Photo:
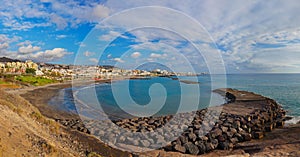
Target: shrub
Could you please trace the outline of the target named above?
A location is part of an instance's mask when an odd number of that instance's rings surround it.
[[[24,71],[28,74],[33,74],[34,75],[36,71],[35,69],[31,68],[26,68],[26,71]]]

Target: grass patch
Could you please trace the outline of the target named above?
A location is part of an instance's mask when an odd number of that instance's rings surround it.
[[[0,88],[7,89],[13,89],[20,88],[20,86],[12,82],[6,80],[0,79]]]
[[[41,86],[49,84],[59,82],[55,80],[42,77],[30,76],[17,76],[14,78],[18,81],[30,84],[36,86]]]
[[[0,84],[9,84],[1,79],[0,80]]]

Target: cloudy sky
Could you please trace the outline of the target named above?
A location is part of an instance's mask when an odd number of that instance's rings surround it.
[[[285,72],[300,73],[300,4],[297,0],[277,1],[251,1],[213,0],[199,1],[189,0],[183,1],[175,0],[169,1],[159,0],[155,1],[129,0],[108,0],[104,1],[92,0],[3,0],[0,9],[0,55],[20,59],[32,59],[36,61],[67,64],[79,63],[84,64],[119,64],[135,66],[149,62],[156,62],[171,66],[175,63],[184,67],[191,65],[200,71],[209,67],[211,63],[220,62],[224,65],[228,73]],[[219,53],[222,60],[216,57]]]

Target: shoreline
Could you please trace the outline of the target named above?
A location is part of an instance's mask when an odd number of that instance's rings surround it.
[[[65,83],[52,84],[48,85],[39,87],[35,87],[26,89],[22,89],[19,91],[14,90],[12,91],[8,91],[9,93],[18,94],[22,97],[29,101],[31,103],[41,111],[41,113],[47,117],[54,119],[75,119],[79,118],[79,116],[75,114],[71,114],[64,112],[58,112],[50,106],[49,107],[48,102],[53,96],[57,96],[58,92],[58,91],[63,90],[63,89],[72,87],[72,83],[71,82],[67,82]],[[265,99],[265,97],[262,99],[253,98],[253,100],[250,96],[250,100],[240,99],[236,99],[239,101],[249,101],[249,103],[253,103],[253,101],[257,101],[258,100],[260,101]],[[115,80],[103,80],[99,81],[89,81],[89,83],[93,82],[102,83],[106,83],[114,81]],[[288,127],[284,127],[288,129],[294,126],[296,125],[291,125]],[[232,112],[236,112],[234,111],[229,111]],[[37,97],[38,95],[38,99],[36,99]],[[218,152],[219,150],[215,151]]]
[[[61,110],[60,108],[62,104],[59,104],[49,105],[49,101],[53,98],[59,95],[59,92],[62,90],[74,87],[79,87],[93,84],[104,83],[110,83],[115,81],[127,79],[128,78],[118,78],[114,79],[93,80],[83,81],[68,81],[61,83],[56,83],[50,84],[43,86],[34,86],[17,89],[14,89],[6,90],[6,92],[19,95],[30,102],[32,104],[40,110],[42,114],[49,118],[55,119],[72,118],[79,118],[79,117],[76,113],[72,113],[65,111]]]

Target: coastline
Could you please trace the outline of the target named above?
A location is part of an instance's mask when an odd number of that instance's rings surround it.
[[[53,119],[79,119],[78,115],[60,111],[59,112],[51,107],[47,104],[50,99],[54,96],[57,96],[58,92],[59,91],[66,88],[70,88],[72,86],[71,82],[67,82],[65,83],[53,84],[45,86],[40,87],[36,87],[18,90],[8,91],[9,93],[18,94],[27,100],[39,109],[43,115]],[[241,98],[237,99],[239,101],[246,101],[250,104],[254,102],[255,101],[260,101],[266,99],[263,97],[254,97],[257,96],[261,96],[253,93],[255,96],[251,98],[247,97],[247,100]],[[294,132],[290,130],[294,130],[300,128],[300,126],[298,125],[291,125],[283,128],[284,132],[288,132],[291,134],[295,133]],[[253,146],[252,142],[247,143],[247,141],[245,145],[240,145],[236,148],[233,150],[238,150],[240,149],[245,150],[249,149]],[[254,143],[257,142],[256,145],[260,145],[262,147],[269,147],[266,145],[262,143],[264,142],[260,141],[254,141]],[[238,110],[232,110],[232,108],[227,109],[232,113],[233,113],[244,114]],[[225,152],[218,150],[216,150],[212,152],[204,155],[215,154],[220,152],[224,153]],[[97,83],[107,83],[113,81],[111,80],[100,80],[102,81],[97,81]],[[273,134],[278,134],[278,130],[275,130],[274,133],[267,133],[270,135],[265,137],[268,137],[273,136]],[[273,141],[273,139],[268,138],[264,139],[264,138],[261,140],[266,141]],[[226,153],[230,155],[230,154],[234,152],[226,150]],[[251,150],[247,152],[254,154],[258,152],[251,152]],[[222,89],[216,92],[217,93],[223,90],[223,93],[225,89]],[[71,130],[71,132],[75,132],[77,131]],[[243,93],[240,93],[241,96],[243,96]],[[244,152],[241,154],[245,154],[245,151],[241,151]],[[171,154],[168,151],[167,154]],[[281,131],[283,130],[279,130],[279,132]],[[275,139],[275,141],[279,141],[277,140]],[[269,145],[273,145],[271,144],[269,143]],[[86,86],[87,81],[85,84]],[[300,147],[295,147],[298,148]]]

